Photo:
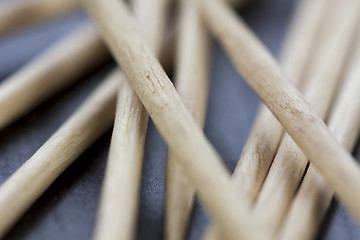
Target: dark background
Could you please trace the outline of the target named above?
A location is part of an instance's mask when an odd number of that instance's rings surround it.
[[[46,192],[22,218],[8,234],[6,239],[90,239],[92,235],[111,134],[110,130],[100,139],[60,176]],[[237,73],[218,44],[213,40],[210,96],[205,127],[205,133],[222,157],[230,172],[235,166],[252,124],[259,102],[257,97]],[[84,76],[83,80],[49,100],[24,117],[0,132],[0,184],[26,161],[77,108],[114,64],[109,62],[108,66],[94,70],[91,74]],[[150,120],[147,136],[142,180],[138,230],[138,239],[162,239],[164,191],[164,173],[167,148]],[[6,78],[59,38],[86,20],[86,16],[82,12],[71,16],[27,29],[9,36],[0,38],[0,81]],[[269,49],[276,56],[280,50],[283,37],[295,4],[294,0],[255,0],[240,12],[245,20]],[[360,230],[342,206],[334,201],[318,239],[360,239]],[[200,206],[196,204],[191,222],[189,239],[199,239],[206,227],[209,219]],[[354,153],[358,160],[360,158],[359,143]]]

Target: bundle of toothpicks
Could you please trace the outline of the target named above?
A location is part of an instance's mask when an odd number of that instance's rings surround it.
[[[146,133],[150,117],[168,148],[166,160],[163,211],[163,238],[171,240],[187,239],[192,223],[195,195],[210,217],[210,221],[202,235],[201,239],[249,239],[253,240],[272,239],[316,239],[319,235],[334,197],[343,205],[356,222],[360,225],[360,168],[351,154],[357,142],[360,125],[360,0],[298,0],[278,60],[274,58],[242,18],[238,10],[253,4],[251,0],[81,0],[16,0],[0,2],[0,37],[57,18],[66,16],[81,9],[87,12],[90,20],[43,51],[0,83],[0,131],[12,131],[15,123],[60,92],[66,91],[92,69],[103,66],[112,57],[117,64],[80,106],[52,135],[41,147],[0,185],[0,238],[8,238],[10,230],[17,231],[15,225],[64,171],[111,128],[112,133],[104,176],[97,206],[92,238],[97,240],[134,239],[139,235],[137,227]],[[231,174],[203,131],[208,103],[211,71],[212,44],[218,42],[238,72],[261,100],[254,122],[235,168]]]

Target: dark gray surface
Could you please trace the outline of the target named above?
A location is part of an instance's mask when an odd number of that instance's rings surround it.
[[[15,226],[6,238],[11,239],[90,239],[93,231],[97,204],[104,172],[110,137],[110,131],[101,138],[70,167],[66,170]],[[229,171],[233,170],[246,139],[257,109],[259,100],[237,73],[219,46],[214,41],[210,95],[205,130],[206,134],[222,157]],[[111,67],[107,66],[100,70],[95,70],[88,78],[56,96],[1,132],[0,137],[0,184],[36,151],[81,103]],[[138,229],[138,239],[162,239],[164,191],[164,173],[166,153],[166,146],[150,121],[147,136],[142,182]],[[4,79],[61,36],[86,19],[81,13],[58,21],[26,30],[0,40],[0,79]],[[248,6],[242,13],[247,22],[274,55],[278,53],[287,24],[294,4],[293,0],[257,0]],[[360,239],[359,229],[342,207],[334,202],[319,239]],[[199,239],[207,224],[208,218],[200,206],[196,203],[189,235],[189,239]],[[359,160],[360,154],[357,149],[354,154]]]

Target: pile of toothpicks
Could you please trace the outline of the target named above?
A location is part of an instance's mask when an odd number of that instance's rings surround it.
[[[211,221],[203,235],[203,239],[283,239],[315,239],[334,196],[347,210],[356,221],[360,224],[360,168],[350,153],[357,142],[360,125],[360,0],[298,0],[278,62],[241,18],[236,10],[246,6],[246,0],[92,0],[14,0],[0,2],[0,36],[70,13],[81,8],[88,13],[89,21],[54,44],[0,83],[0,130],[20,119],[56,94],[74,84],[82,74],[102,64],[112,57],[118,64],[80,106],[37,151],[0,186],[0,238],[4,238],[12,227],[62,173],[85,151],[108,130],[113,128],[109,153],[101,193],[93,235],[93,239],[136,239],[139,197],[146,132],[150,116],[168,148],[165,178],[164,239],[176,240],[187,239],[195,195],[211,217]],[[203,132],[208,100],[211,47],[210,36],[214,36],[240,74],[262,101],[235,170],[231,174],[216,151]],[[174,87],[166,72],[173,62]]]

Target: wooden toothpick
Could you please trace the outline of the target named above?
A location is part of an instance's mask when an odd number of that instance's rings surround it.
[[[151,1],[141,0],[133,0],[131,2],[135,20],[140,28],[142,36],[144,37],[151,51],[157,56],[159,56],[164,43],[164,31],[166,26],[168,14],[168,8],[171,0],[155,0]],[[148,10],[151,9],[151,11]]]
[[[251,2],[251,0],[225,0],[228,2],[232,5],[237,8],[239,8],[243,6],[249,2]]]
[[[250,208],[258,194],[265,179],[277,150],[283,131],[283,127],[263,103],[260,107],[248,138],[232,177],[233,182],[247,203],[248,207]],[[308,70],[309,60],[313,52],[314,45],[318,40],[319,30],[325,21],[324,16],[327,4],[327,0],[301,0],[297,8],[291,24],[288,28],[288,31],[281,54],[280,60],[284,70],[294,85],[298,86],[302,84]],[[204,235],[204,239],[217,239],[221,238],[219,231],[213,224]]]
[[[179,2],[179,22],[177,46],[176,70],[175,82],[178,93],[188,109],[192,114],[197,124],[202,128],[204,123],[207,102],[209,57],[208,38],[207,33],[203,26],[198,12],[192,0],[183,0]],[[166,195],[165,200],[165,239],[174,240],[180,240],[186,238],[189,223],[195,194],[195,189],[192,184],[188,181],[187,176],[175,158],[172,148],[170,149],[168,155],[166,166],[165,189]]]
[[[95,233],[95,239],[102,239],[106,240],[117,239],[133,239],[136,235],[135,231],[136,227],[137,211],[141,178],[141,174],[148,115],[141,102],[126,81],[119,89],[115,121],[106,171],[101,197],[98,216]],[[139,25],[143,31],[143,35],[149,43],[153,52],[159,56],[164,33],[169,0],[163,0],[149,1],[147,0],[132,0],[133,8]],[[148,11],[150,6],[152,11]]]
[[[0,222],[0,238],[4,235],[15,222],[34,202],[67,167],[86,149],[112,125],[115,111],[116,97],[117,90],[122,77],[118,72],[113,72],[96,90],[67,121],[60,127],[40,149],[0,186],[0,215],[4,216]]]
[[[19,1],[8,1],[0,3],[0,35],[15,31],[26,26],[50,19],[58,17],[66,14],[78,8],[79,2],[78,0],[23,0]]]
[[[141,103],[125,80],[125,81],[120,87],[118,92],[117,107],[115,121],[107,165],[98,214],[94,239],[133,239],[134,237],[137,216],[137,212],[139,189],[141,177],[142,164],[148,116]]]
[[[311,161],[321,172],[327,181],[330,187],[335,191],[337,196],[357,219],[360,224],[360,193],[357,188],[360,183],[360,169],[349,153],[338,143],[324,123],[296,89],[288,82],[278,64],[270,54],[236,14],[223,1],[217,0],[198,0],[199,6],[207,24],[215,35],[218,38],[236,67],[242,74],[249,84],[274,114],[287,132]]]
[[[263,239],[262,233],[257,231],[254,223],[248,214],[248,209],[245,208],[230,181],[229,175],[220,158],[197,125],[181,100],[173,86],[158,62],[144,43],[124,3],[116,0],[85,0],[84,2],[88,10],[100,29],[104,38],[115,57],[128,77],[131,85],[149,113],[162,136],[192,182],[198,191],[200,197],[211,213],[219,222],[221,228],[229,239],[247,238],[252,239]]]
[[[360,15],[360,4],[357,4],[358,0],[339,1],[330,1],[330,6],[326,18],[326,23],[323,27],[319,43],[311,63],[312,70],[309,74],[309,78],[304,89],[304,95],[320,117],[324,119],[327,115],[336,92],[337,86],[347,62],[348,54],[351,49]],[[304,174],[308,161],[306,157],[288,135],[285,135],[282,140],[277,153],[265,181],[253,210],[259,222],[264,224],[269,235],[274,235],[279,227]]]
[[[107,51],[100,38],[94,29],[89,24],[83,27],[56,43],[27,64],[22,68],[6,79],[0,85],[0,130],[29,111],[49,97],[65,88],[75,81],[85,72],[105,61],[109,56]]]
[[[313,239],[318,231],[321,223],[330,205],[334,192],[329,188],[324,179],[314,166],[311,164],[305,176],[298,193],[292,203],[281,231],[279,239],[292,239],[296,240]],[[347,150],[351,151],[355,145],[360,129],[360,97],[359,99],[360,85],[359,77],[360,75],[360,45],[358,42],[345,75],[345,83],[341,90],[330,115],[328,124],[334,135],[338,140]],[[358,35],[358,41],[360,38]]]

